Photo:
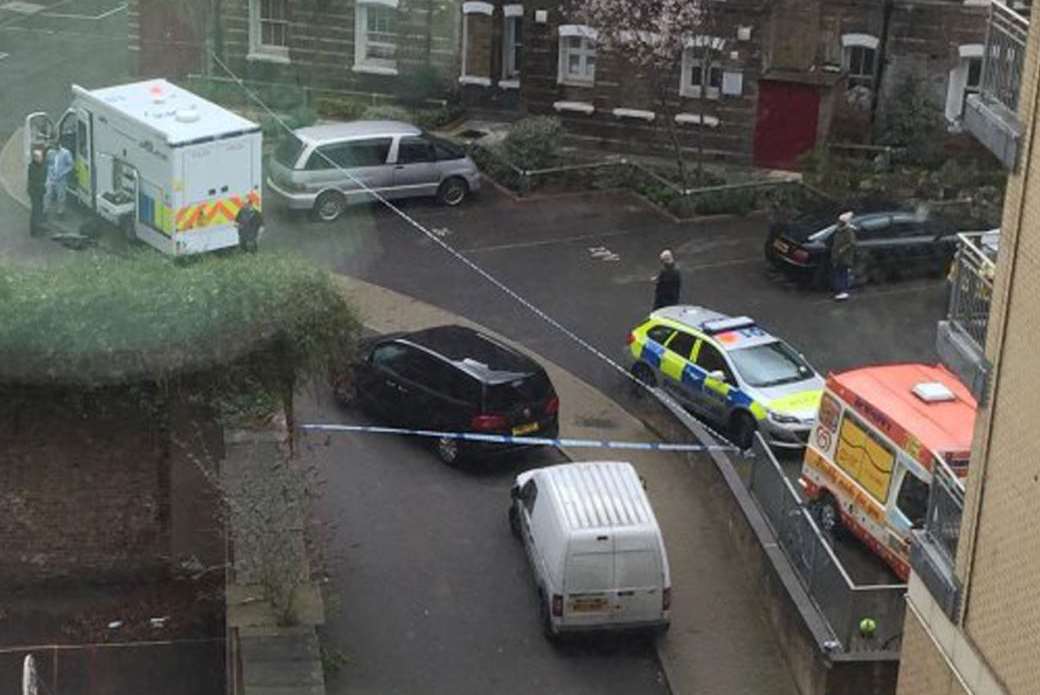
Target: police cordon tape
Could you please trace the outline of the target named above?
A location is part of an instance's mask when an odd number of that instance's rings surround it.
[[[464,432],[451,432],[378,426],[327,424],[303,424],[298,426],[302,431],[358,433],[413,436],[440,439],[449,439],[499,444],[516,444],[579,448],[599,448],[623,450],[677,452],[738,451],[738,447],[727,445],[679,444],[655,442],[638,442],[567,438],[549,438]]]

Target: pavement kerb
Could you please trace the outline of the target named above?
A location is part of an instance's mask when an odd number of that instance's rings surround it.
[[[643,423],[596,389],[560,366],[523,346],[517,346],[537,359],[545,366],[564,406],[561,410],[561,429],[571,437],[594,439],[613,439],[637,441],[654,441],[659,437]],[[515,342],[477,323],[394,291],[349,276],[335,275],[334,279],[359,313],[365,326],[380,333],[417,330],[430,326],[454,323],[473,327],[515,346]],[[674,651],[682,651],[681,645],[675,644],[690,626],[680,626],[673,611],[673,625],[669,634],[656,640],[655,645],[659,663],[670,692],[679,695],[685,691],[669,653],[663,648],[667,639]],[[696,420],[687,417],[683,422],[702,443],[716,442]],[[563,453],[570,460],[603,458],[602,454],[564,448]],[[710,451],[715,464],[725,468],[730,466],[723,452]],[[648,454],[626,450],[622,457],[635,463]],[[693,466],[686,457],[676,454],[665,454],[688,466]],[[611,422],[613,427],[591,427],[582,422]]]
[[[23,128],[19,128],[8,140],[0,151],[0,185],[10,197],[27,209],[31,206],[25,187],[25,167],[21,150]]]

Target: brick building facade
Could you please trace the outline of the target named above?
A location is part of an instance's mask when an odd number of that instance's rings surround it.
[[[216,15],[183,25],[181,35],[191,27],[202,27],[208,38],[194,43],[201,54],[209,48],[219,55],[234,73],[243,78],[342,90],[393,94],[399,91],[402,77],[412,76],[429,64],[448,83],[458,74],[459,4],[451,0],[224,0],[213,3]],[[130,0],[131,49],[137,51],[140,67],[163,63],[152,54],[164,48],[162,39],[149,41],[145,27],[147,14],[160,12],[153,0]],[[190,7],[200,0],[188,0],[180,15],[191,17]],[[214,76],[229,77],[219,65],[211,66]],[[209,62],[202,55],[194,70]],[[170,37],[166,48],[181,43]]]
[[[212,420],[201,420],[186,406],[170,406],[168,418],[157,418],[120,390],[93,392],[5,389],[0,405],[0,537],[4,558],[0,566],[0,586],[36,583],[50,580],[115,581],[162,573],[173,561],[193,555],[208,563],[221,562],[223,554],[216,522],[216,498],[190,456],[210,459],[202,449],[220,456],[221,434]],[[198,448],[189,452],[174,442],[193,442]]]
[[[982,43],[986,33],[986,8],[951,0],[740,0],[712,3],[712,22],[676,63],[674,101],[666,111],[679,114],[684,145],[690,147],[702,137],[709,156],[781,166],[792,164],[796,156],[829,137],[833,125],[836,139],[866,140],[872,119],[895,101],[900,84],[909,76],[921,78],[932,101],[956,128],[965,94],[977,86]],[[595,51],[597,28],[576,25],[561,3],[545,0],[462,2],[460,83],[466,104],[561,116],[571,132],[615,146],[662,138],[653,98],[641,91],[644,81],[615,56]],[[690,64],[696,62],[696,44],[711,40],[717,62],[706,75],[706,99],[690,83]],[[579,67],[595,62],[587,75],[567,75],[572,63]]]
[[[204,31],[238,76],[345,90],[402,94],[410,77],[432,65],[443,79],[444,95],[457,90],[466,105],[509,112],[560,115],[571,133],[615,148],[664,138],[657,110],[677,114],[684,146],[701,145],[710,156],[774,166],[792,165],[799,154],[826,139],[869,140],[871,122],[897,100],[896,93],[908,75],[921,78],[933,103],[944,112],[953,129],[958,128],[965,96],[979,86],[987,10],[985,3],[939,0],[712,0],[712,23],[675,62],[673,102],[664,110],[643,89],[645,82],[620,60],[596,49],[597,28],[577,25],[561,0],[219,0],[218,14]],[[163,39],[148,40],[158,24],[184,34],[201,23],[147,22],[140,12],[158,12],[154,0],[131,1],[131,34],[142,66],[162,63],[146,55],[162,49]],[[698,67],[697,52],[705,46],[716,48],[712,66]]]

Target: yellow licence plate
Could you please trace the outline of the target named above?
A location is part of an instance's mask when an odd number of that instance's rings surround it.
[[[570,607],[572,612],[601,612],[607,609],[608,603],[606,597],[584,597],[580,598],[571,598]]]
[[[539,429],[539,424],[536,422],[515,426],[512,431],[513,435],[516,436],[527,434],[535,432]]]

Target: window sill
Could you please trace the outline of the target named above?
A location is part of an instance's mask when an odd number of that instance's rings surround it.
[[[680,113],[675,116],[675,121],[680,124],[687,125],[700,125],[703,119],[703,125],[714,128],[719,126],[720,122],[718,118],[710,115],[702,117],[700,114],[686,113]]]
[[[554,111],[561,112],[565,111],[570,112],[575,112],[590,115],[595,112],[595,108],[593,104],[585,102],[571,101],[558,101],[553,104]]]
[[[247,54],[246,59],[250,62],[264,62],[280,64],[290,64],[291,60],[287,54],[275,53],[273,52],[269,53],[261,51],[252,51]]]
[[[716,100],[720,99],[720,89],[715,89],[709,90],[703,97],[700,88],[690,88],[692,89],[680,90],[680,96],[688,98],[705,98],[711,100]]]
[[[643,120],[649,122],[653,122],[657,116],[653,111],[624,108],[615,108],[612,112],[615,117],[622,118]]]
[[[595,84],[594,80],[579,80],[571,78],[558,78],[557,83],[558,85],[567,86],[587,88],[593,88]]]
[[[509,79],[507,80],[500,80],[497,85],[502,89],[520,89],[520,79]]]
[[[458,78],[458,83],[465,85],[474,85],[486,87],[490,87],[492,83],[490,78],[474,76],[467,76],[465,75]]]
[[[362,73],[369,74],[394,76],[398,75],[398,71],[396,67],[381,66],[361,63],[352,66],[352,71],[356,73]]]

